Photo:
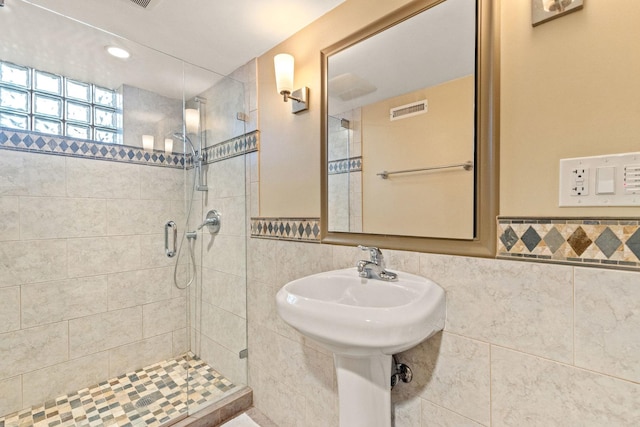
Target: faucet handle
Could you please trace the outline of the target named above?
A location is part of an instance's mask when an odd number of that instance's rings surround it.
[[[358,245],[358,248],[364,251],[369,251],[371,260],[374,263],[382,266],[383,260],[384,258],[382,253],[379,248],[375,247],[369,247],[361,245]]]

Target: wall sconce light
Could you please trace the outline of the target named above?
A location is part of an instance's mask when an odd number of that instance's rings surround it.
[[[187,133],[197,133],[199,126],[200,118],[199,109],[187,108],[185,111],[185,120]]]
[[[143,149],[146,151],[153,151],[154,147],[154,136],[152,135],[142,135],[142,139]]]
[[[173,139],[169,138],[165,138],[165,154],[167,155],[171,155],[173,151],[173,143],[174,143]]]
[[[274,57],[275,74],[277,90],[280,95],[283,95],[284,102],[287,102],[290,98],[292,101],[292,113],[298,113],[308,109],[309,88],[305,86],[297,90],[293,90],[294,75],[294,59],[292,55],[288,54],[279,54]]]
[[[536,26],[548,21],[565,15],[583,8],[583,0],[532,0],[532,25]]]

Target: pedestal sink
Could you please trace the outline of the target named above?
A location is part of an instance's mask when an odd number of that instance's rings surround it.
[[[445,294],[443,289],[434,282],[420,276],[399,272],[397,281],[391,282],[360,277],[354,267],[312,275],[287,283],[276,295],[277,310],[281,318],[304,335],[313,339],[333,352],[338,382],[341,427],[391,427],[390,386],[392,356],[416,345],[443,329],[445,318]]]

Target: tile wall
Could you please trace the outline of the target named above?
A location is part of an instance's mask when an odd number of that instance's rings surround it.
[[[362,232],[362,172],[363,166],[361,136],[361,111],[360,108],[329,117],[327,128],[328,136],[328,216],[329,228],[333,231],[341,231]]]
[[[164,255],[164,222],[171,220],[181,223],[184,213],[184,173],[182,169],[7,150],[0,151],[0,414],[6,414],[120,374],[182,353],[188,349],[186,307],[186,294],[173,287],[173,261]]]
[[[640,308],[636,302],[640,299],[640,273],[595,268],[405,252],[384,250],[390,268],[422,275],[438,282],[447,292],[447,318],[445,330],[424,343],[400,355],[399,359],[411,367],[414,375],[413,383],[399,385],[392,393],[395,427],[446,426],[633,426],[640,417]],[[338,426],[338,405],[336,383],[332,355],[313,342],[303,337],[279,319],[274,304],[276,291],[290,280],[310,274],[354,265],[361,255],[357,248],[278,240],[250,239],[248,249],[248,303],[250,362],[250,384],[254,391],[255,406],[280,426]]]
[[[16,411],[109,378],[191,350],[238,384],[246,384],[246,359],[239,359],[239,351],[246,349],[246,241],[249,209],[257,210],[257,202],[249,196],[251,187],[257,189],[257,111],[254,60],[204,93],[210,97],[207,107],[206,172],[209,193],[196,192],[189,229],[197,228],[209,209],[218,209],[223,216],[221,233],[213,237],[204,229],[198,236],[196,251],[199,280],[187,291],[176,289],[173,283],[174,258],[164,256],[164,223],[175,220],[181,236],[186,211],[185,188],[192,188],[193,173],[183,171],[183,154],[166,156],[163,151],[150,152],[126,146],[107,147],[92,142],[18,132],[0,131],[0,415]],[[166,118],[157,129],[143,129],[142,124],[128,123],[124,133],[165,135],[180,124]],[[163,117],[174,117],[181,104],[154,98],[154,104]],[[135,109],[153,94],[127,87]],[[178,283],[187,284],[187,253],[185,244],[178,272]]]
[[[182,130],[182,99],[174,99],[152,92],[128,85],[123,85],[120,89],[123,101],[123,110],[127,112],[123,116],[123,143],[129,146],[142,147],[142,134],[153,135],[156,149],[163,151],[165,138],[170,137],[174,132]],[[174,151],[182,152],[184,145],[174,141]]]

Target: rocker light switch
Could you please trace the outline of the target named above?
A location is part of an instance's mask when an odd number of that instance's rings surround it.
[[[596,194],[615,194],[615,167],[598,167],[596,170]]]

